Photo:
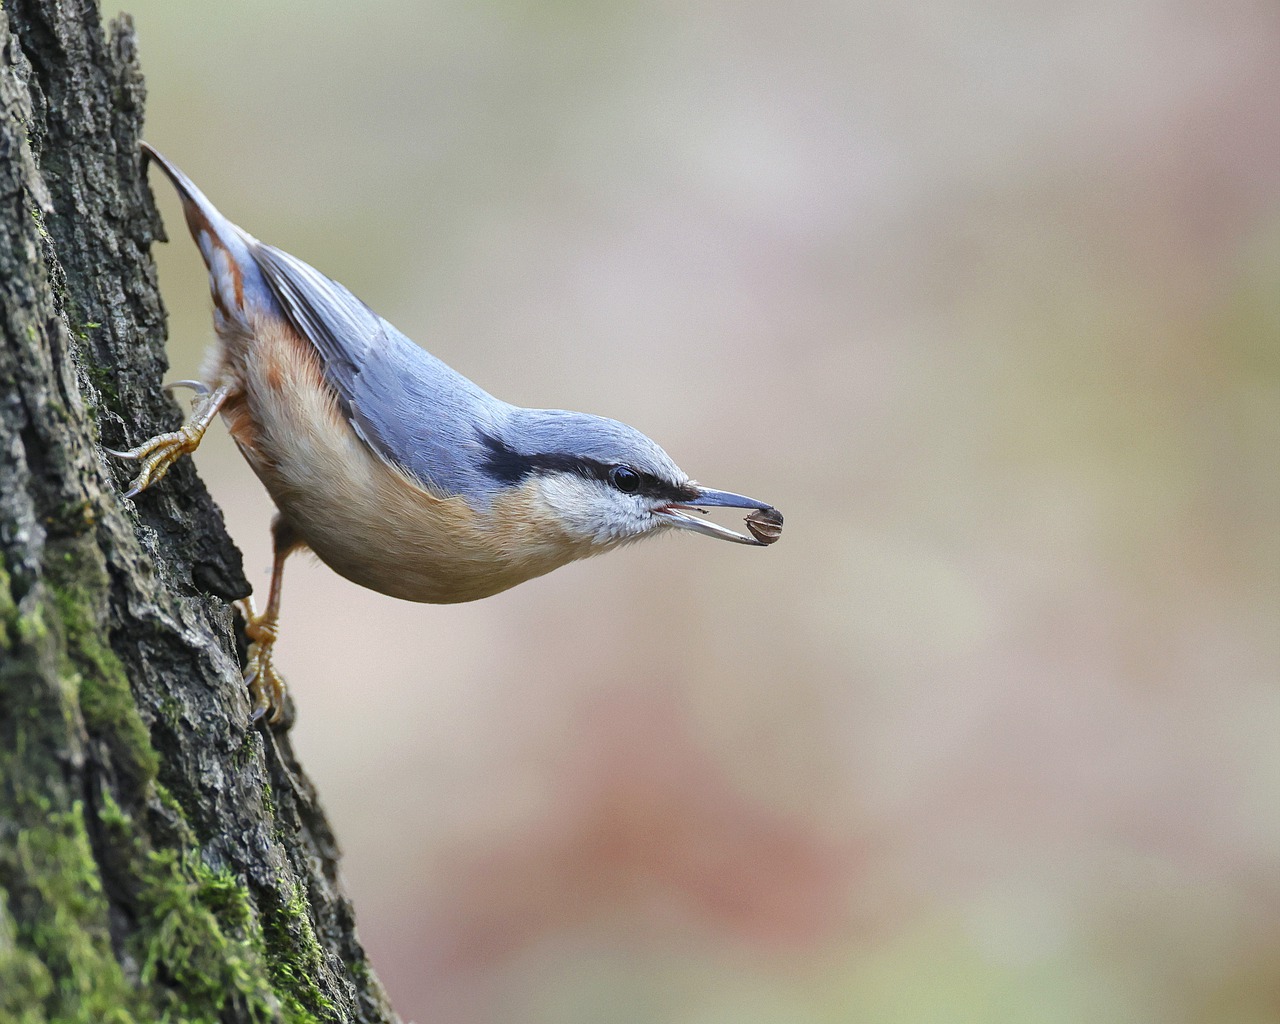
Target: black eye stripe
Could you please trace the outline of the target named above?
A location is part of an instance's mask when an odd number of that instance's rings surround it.
[[[517,452],[498,438],[481,433],[480,440],[487,450],[484,468],[494,478],[507,485],[516,485],[534,473],[569,472],[617,487],[611,475],[618,468],[630,470],[638,479],[638,487],[626,492],[652,498],[676,502],[693,500],[697,493],[697,489],[689,485],[678,485],[649,473],[567,453],[538,453],[526,455]]]

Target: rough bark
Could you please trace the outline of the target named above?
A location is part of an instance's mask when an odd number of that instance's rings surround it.
[[[0,13],[0,603],[0,1021],[387,1021],[395,1019],[354,935],[352,909],[336,879],[337,846],[286,738],[250,726],[231,600],[248,592],[237,551],[188,460],[134,503],[120,497],[130,468],[109,465],[97,445],[125,446],[181,422],[178,407],[162,394],[164,315],[148,247],[161,231],[137,153],[144,88],[127,19],[104,37],[96,5],[85,0],[5,0]]]

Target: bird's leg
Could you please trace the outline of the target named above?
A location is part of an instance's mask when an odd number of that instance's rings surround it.
[[[285,714],[286,686],[274,667],[272,656],[278,632],[284,564],[289,554],[304,544],[293,529],[279,514],[272,522],[273,564],[267,604],[262,613],[258,615],[251,597],[238,602],[246,621],[245,632],[250,641],[245,679],[250,691],[253,707],[251,720],[255,722],[265,716],[272,726],[282,723]]]
[[[212,391],[202,383],[195,381],[180,381],[166,386],[166,390],[176,387],[189,387],[198,392],[189,417],[179,430],[157,435],[126,451],[103,449],[121,459],[141,462],[141,469],[124,496],[132,498],[163,478],[173,463],[183,455],[194,451],[198,446],[206,430],[232,392],[232,385],[224,384]]]

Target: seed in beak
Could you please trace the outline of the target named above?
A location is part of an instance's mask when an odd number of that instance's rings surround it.
[[[781,534],[783,525],[783,516],[777,509],[773,508],[755,510],[744,519],[745,523],[749,531],[756,540],[765,545],[771,544],[778,540]]]

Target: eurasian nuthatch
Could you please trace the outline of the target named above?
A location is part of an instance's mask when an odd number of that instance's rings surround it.
[[[266,713],[277,722],[284,704],[284,685],[271,664],[280,607],[283,561],[304,546],[349,581],[412,602],[452,603],[484,598],[583,557],[674,527],[758,547],[777,538],[782,516],[764,501],[699,486],[651,439],[619,421],[581,413],[517,407],[497,399],[412,342],[342,286],[280,249],[263,244],[225,218],[183,173],[145,143],[142,150],[163,169],[180,195],[187,223],[209,269],[216,339],[199,380],[180,383],[199,392],[190,417],[179,431],[158,435],[117,456],[142,463],[128,494],[132,498],[163,477],[174,460],[195,449],[215,415],[221,413],[241,451],[279,508],[272,525],[274,556],[269,598],[261,615],[248,604],[249,680],[256,718]],[[747,519],[754,539],[689,514],[711,505],[756,509]]]

